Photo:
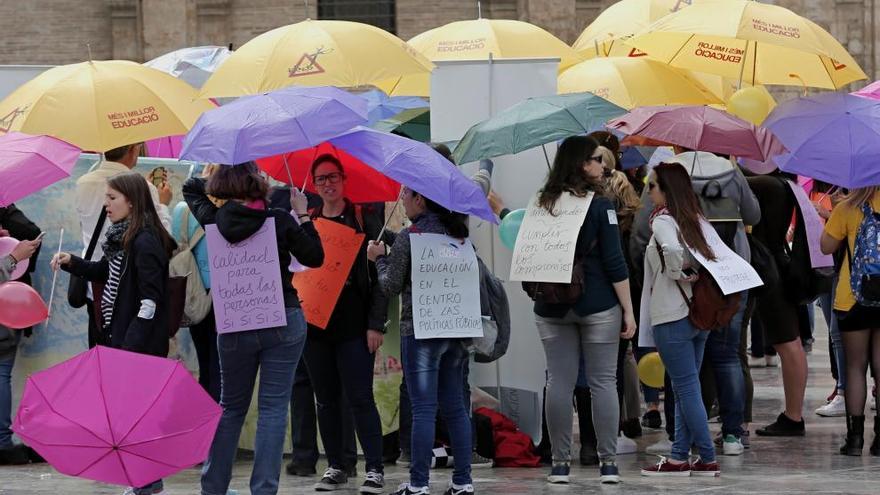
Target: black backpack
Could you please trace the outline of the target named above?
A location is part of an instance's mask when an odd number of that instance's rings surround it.
[[[705,183],[697,196],[705,217],[711,224],[725,244],[732,249],[735,249],[735,239],[739,223],[743,221],[738,206],[731,198],[722,196],[722,186],[718,181],[712,180]]]

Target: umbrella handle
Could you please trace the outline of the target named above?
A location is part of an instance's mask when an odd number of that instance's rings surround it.
[[[376,242],[380,242],[382,240],[385,231],[389,223],[394,211],[397,209],[402,199],[402,194],[400,194],[392,210],[391,214],[389,214],[384,223],[377,239],[376,238]]]

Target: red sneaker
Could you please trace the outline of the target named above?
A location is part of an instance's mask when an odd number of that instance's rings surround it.
[[[699,457],[695,462],[691,464],[691,476],[716,477],[720,477],[721,473],[719,464],[716,462],[705,463]]]
[[[644,476],[670,476],[687,477],[691,475],[692,467],[688,462],[676,463],[670,463],[666,457],[661,456],[660,461],[656,464],[646,467],[641,470],[641,474]]]

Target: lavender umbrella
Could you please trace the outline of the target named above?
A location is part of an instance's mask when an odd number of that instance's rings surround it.
[[[841,93],[828,93],[794,99],[778,105],[765,121],[763,126],[773,132],[789,151],[774,158],[780,169],[848,188],[880,185],[880,101]]]
[[[399,136],[363,127],[357,127],[327,141],[332,145],[355,157],[382,174],[404,185],[448,209],[458,212],[473,215],[496,224],[497,220],[489,205],[486,196],[478,185],[467,177],[451,162],[425,144]]]
[[[363,99],[335,87],[299,87],[295,86],[264,94],[240,98],[233,102],[204,113],[185,137],[180,159],[223,164],[234,164],[314,146],[344,131],[366,122],[367,104]]]

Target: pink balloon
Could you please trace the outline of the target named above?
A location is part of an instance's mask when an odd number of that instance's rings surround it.
[[[0,324],[14,329],[20,329],[29,327],[48,319],[48,309],[38,293],[31,287],[21,282],[13,282],[0,283]]]
[[[20,241],[11,237],[0,237],[0,258],[6,257],[13,251]],[[29,259],[25,259],[17,264],[15,270],[12,271],[11,276],[11,280],[15,280],[21,277],[26,272],[29,265]]]

